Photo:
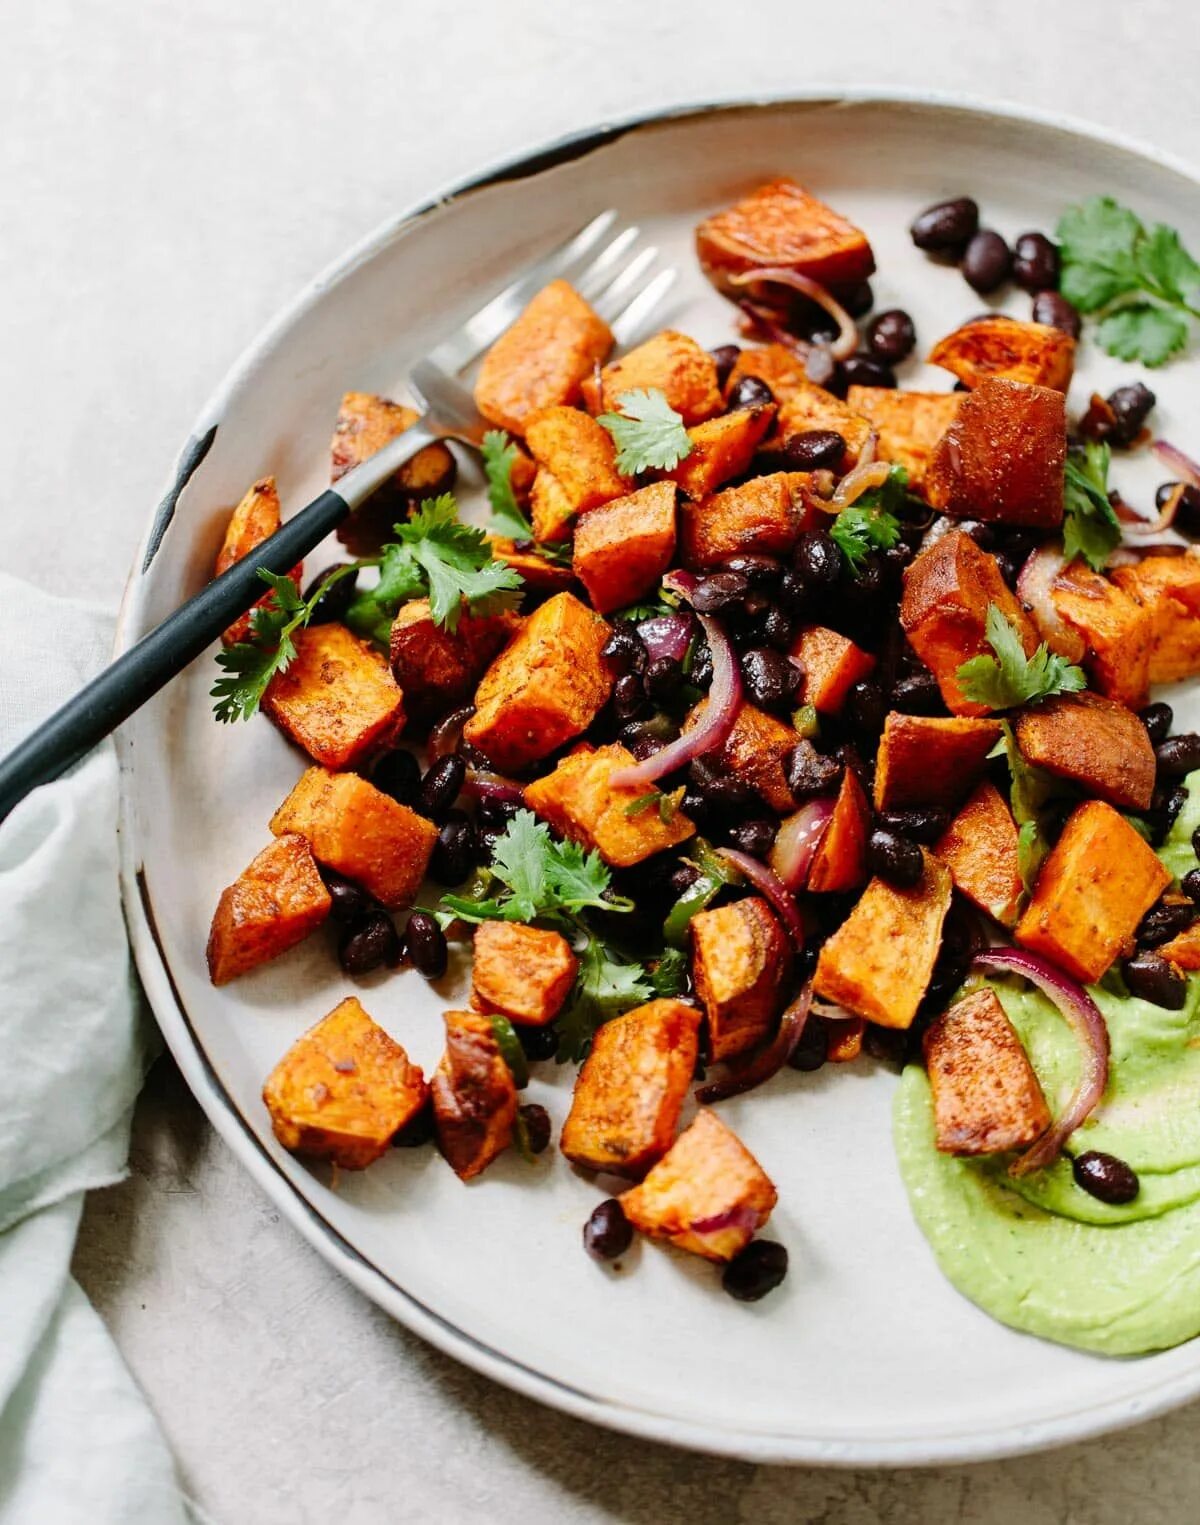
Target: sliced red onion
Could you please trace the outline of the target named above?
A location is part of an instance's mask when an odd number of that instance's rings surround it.
[[[749,882],[757,888],[783,921],[797,952],[802,951],[806,934],[795,898],[774,872],[759,860],[739,850],[724,847],[717,850],[719,855],[741,871]]]
[[[524,792],[522,785],[499,775],[474,770],[470,770],[464,783],[462,793],[467,796],[507,803],[519,804],[523,802]]]
[[[870,465],[876,462],[879,437],[877,431],[870,430],[866,440],[860,450],[856,465],[860,467]]]
[[[690,1232],[701,1234],[712,1234],[724,1232],[731,1229],[747,1231],[752,1234],[759,1226],[759,1216],[755,1210],[744,1204],[739,1204],[720,1213],[692,1221],[688,1226]]]
[[[819,798],[811,801],[785,820],[779,828],[769,856],[769,866],[785,888],[794,893],[803,889],[807,881],[812,862],[827,829],[834,810],[834,801],[829,798]]]
[[[697,1102],[707,1104],[727,1099],[750,1090],[770,1079],[787,1063],[801,1038],[812,1004],[812,983],[810,979],[795,999],[782,1014],[777,1032],[770,1043],[741,1063],[731,1062],[724,1077],[701,1087],[694,1092]]]
[[[708,615],[699,614],[698,618],[707,639],[713,663],[713,678],[705,704],[695,728],[683,732],[676,740],[634,765],[614,771],[609,780],[613,789],[643,788],[701,756],[719,748],[727,738],[741,709],[743,693],[740,667],[732,647],[719,623]]]
[[[1022,567],[1017,580],[1016,589],[1019,598],[1031,611],[1041,636],[1054,651],[1073,662],[1080,663],[1086,652],[1086,644],[1082,636],[1063,621],[1054,603],[1052,594],[1057,580],[1066,565],[1061,545],[1056,543],[1040,547],[1029,555]]]
[[[1200,487],[1200,464],[1164,439],[1154,440],[1152,448],[1161,461],[1180,479],[1193,486]]]
[[[430,732],[427,745],[428,755],[431,761],[435,761],[457,750],[461,740],[463,728],[468,719],[474,714],[474,706],[464,706],[450,712],[439,721]]]
[[[1083,987],[1048,960],[1027,952],[1013,949],[994,949],[975,955],[973,967],[990,972],[1014,973],[1029,981],[1051,1000],[1070,1027],[1081,1049],[1082,1067],[1079,1083],[1057,1121],[1009,1168],[1012,1175],[1024,1175],[1049,1165],[1058,1155],[1064,1142],[1079,1128],[1100,1101],[1108,1082],[1110,1041],[1102,1013]]]
[[[774,310],[745,298],[737,298],[737,306],[744,316],[739,328],[744,337],[777,344],[786,349],[799,360],[803,360],[811,353],[815,346],[791,332],[779,320],[778,315]]]
[[[858,1015],[840,1004],[821,1000],[813,1000],[811,1010],[811,1014],[825,1020],[839,1022],[855,1021]]]
[[[887,482],[891,469],[890,463],[879,461],[870,461],[858,465],[842,478],[833,492],[831,503],[834,508],[839,510],[853,503],[866,492],[882,486]]]
[[[662,579],[662,587],[682,597],[689,602],[699,580],[696,575],[682,569],[673,569]]]
[[[665,657],[681,663],[687,653],[693,630],[691,617],[685,613],[673,613],[642,620],[635,628],[651,660]]]
[[[772,266],[761,266],[727,277],[729,284],[735,287],[747,286],[759,281],[787,286],[802,293],[820,306],[837,322],[839,333],[828,347],[836,360],[844,360],[856,351],[860,339],[854,321],[828,289],[805,275],[786,267]]]

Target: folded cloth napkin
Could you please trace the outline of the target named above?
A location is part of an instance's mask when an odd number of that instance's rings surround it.
[[[153,1029],[136,990],[119,901],[116,836],[117,761],[108,742],[61,779],[34,792],[0,826],[0,1377],[0,1525],[181,1524],[188,1517],[162,1434],[103,1325],[68,1271],[86,1190],[118,1181],[125,1175],[132,1107],[154,1048]],[[112,617],[59,600],[0,572],[0,754],[5,753],[107,661],[112,639]]]

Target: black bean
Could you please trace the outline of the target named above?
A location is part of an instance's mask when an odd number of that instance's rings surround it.
[[[725,571],[710,574],[699,579],[692,595],[693,608],[702,613],[711,613],[743,600],[749,590],[749,579],[741,572]]]
[[[694,648],[690,678],[692,685],[706,691],[711,685],[713,678],[713,663],[711,651],[706,641],[702,640]]]
[[[979,207],[971,197],[960,197],[933,205],[921,213],[911,225],[910,232],[914,245],[925,251],[947,252],[962,251],[978,229]]]
[[[642,732],[626,742],[627,749],[636,761],[642,761],[662,750],[665,743],[659,738],[642,730]]]
[[[841,760],[819,752],[809,740],[803,740],[785,757],[784,770],[788,785],[798,802],[831,792],[839,782],[845,766]]]
[[[805,359],[805,369],[807,377],[811,382],[822,387],[839,398],[845,398],[848,386],[848,382],[841,364],[825,346],[814,346]]]
[[[788,651],[795,637],[795,623],[791,616],[778,604],[772,604],[765,612],[761,621],[761,633],[764,640],[771,646],[782,653]]]
[[[1031,232],[1020,235],[1014,246],[1013,277],[1017,284],[1032,294],[1055,289],[1059,281],[1060,258],[1057,246],[1041,232]]]
[[[767,383],[757,376],[747,375],[740,378],[730,390],[727,401],[729,411],[770,405],[775,402],[775,397]]]
[[[922,671],[901,677],[893,686],[891,698],[893,707],[901,712],[915,715],[930,716],[939,714],[943,707],[939,685],[931,672]]]
[[[1180,883],[1183,893],[1195,902],[1200,902],[1200,867],[1189,871],[1182,876]]]
[[[1194,855],[1200,858],[1200,826],[1192,832],[1191,844]]]
[[[857,735],[868,738],[877,737],[882,731],[889,707],[887,699],[879,684],[870,679],[863,679],[854,683],[847,692],[844,713],[851,727]]]
[[[598,1204],[583,1227],[583,1242],[585,1250],[594,1258],[602,1260],[614,1259],[628,1249],[632,1241],[633,1229],[619,1201],[613,1197]]]
[[[497,844],[504,833],[503,829],[480,826],[477,830],[477,843],[479,859],[481,863],[485,865],[492,862]]]
[[[552,1128],[551,1120],[547,1110],[544,1106],[534,1103],[526,1103],[519,1108],[519,1115],[524,1125],[525,1139],[530,1152],[535,1155],[540,1155],[550,1143]]]
[[[1187,994],[1187,981],[1183,973],[1161,954],[1151,951],[1140,951],[1123,963],[1122,972],[1127,986],[1131,994],[1165,1009],[1178,1010],[1184,1006]]]
[[[1176,901],[1160,900],[1143,916],[1136,930],[1135,939],[1140,948],[1154,948],[1170,940],[1179,933],[1190,927],[1200,914],[1200,908],[1190,900]]]
[[[335,921],[345,924],[360,923],[374,910],[379,909],[378,904],[361,886],[323,866],[320,873],[331,899],[330,915]]]
[[[700,869],[694,864],[683,859],[672,868],[668,881],[672,893],[677,897],[681,896],[700,876]],[[684,807],[686,813],[687,807],[687,796],[685,794]]]
[[[811,585],[807,583],[803,574],[794,568],[789,568],[781,580],[779,591],[780,603],[794,615],[801,616],[807,612],[812,602],[814,591]]]
[[[445,937],[435,918],[428,912],[414,911],[409,918],[406,930],[405,941],[407,952],[415,968],[427,978],[436,979],[445,973],[448,962],[448,949]]]
[[[841,462],[846,449],[844,437],[835,431],[824,429],[804,430],[791,435],[785,441],[782,453],[786,469],[805,471],[836,468]]]
[[[1159,780],[1155,787],[1151,808],[1144,816],[1150,828],[1152,845],[1159,846],[1165,839],[1188,798],[1187,790],[1181,785]]]
[[[766,860],[777,835],[778,825],[776,821],[765,818],[753,818],[738,823],[729,830],[729,841],[731,846],[760,860]]]
[[[804,586],[811,589],[830,588],[838,581],[842,567],[842,556],[838,547],[826,531],[820,530],[809,530],[802,534],[793,553],[793,568],[799,576]]]
[[[744,576],[751,588],[760,589],[773,587],[782,574],[784,567],[780,558],[764,554],[753,554],[747,553],[731,558],[723,564],[723,569]]]
[[[868,1021],[863,1034],[863,1047],[865,1052],[872,1057],[900,1069],[906,1063],[910,1040],[909,1030],[886,1029]]]
[[[1147,732],[1152,745],[1157,746],[1169,736],[1174,719],[1172,707],[1163,701],[1156,701],[1146,706],[1138,712]]]
[[[417,759],[409,750],[395,749],[382,755],[373,766],[370,780],[374,786],[398,802],[411,807],[417,804],[420,792],[421,770]]]
[[[832,290],[836,299],[849,316],[856,318],[865,315],[873,307],[874,295],[869,281],[864,280],[857,282],[834,286]]]
[[[427,1101],[392,1138],[392,1147],[403,1148],[419,1147],[431,1141],[435,1134],[435,1121],[432,1106]]]
[[[602,650],[601,654],[613,672],[620,675],[643,670],[648,658],[646,648],[632,625],[626,621],[619,621],[613,624],[612,631]]]
[[[520,801],[494,798],[480,798],[477,807],[477,819],[479,826],[502,832],[521,808]]]
[[[1155,748],[1157,772],[1160,778],[1182,778],[1200,766],[1200,734],[1192,732],[1169,737]]]
[[[811,1072],[819,1069],[826,1063],[828,1051],[828,1029],[820,1019],[810,1016],[806,1022],[799,1039],[790,1056],[788,1062],[791,1068],[804,1072]]]
[[[619,721],[629,721],[646,710],[647,702],[645,688],[641,678],[635,673],[628,673],[617,679],[612,694],[612,706],[613,712]]]
[[[452,806],[462,789],[466,778],[466,761],[457,753],[450,753],[432,764],[421,780],[420,797],[421,812],[434,820],[442,818]]]
[[[1072,1173],[1077,1184],[1096,1199],[1111,1205],[1122,1205],[1132,1201],[1138,1195],[1140,1184],[1137,1174],[1127,1163],[1107,1153],[1091,1150],[1077,1156],[1072,1160]]]
[[[770,647],[755,647],[741,655],[740,663],[744,682],[750,701],[761,708],[776,709],[789,704],[794,697],[802,680],[802,675],[794,663],[780,652]]]
[[[689,767],[689,778],[693,786],[711,808],[737,810],[744,809],[756,801],[757,797],[747,782],[731,773],[720,764],[712,760],[701,757],[694,760]]]
[[[390,917],[383,910],[374,910],[364,919],[345,926],[338,941],[338,960],[344,971],[355,975],[367,973],[383,964],[395,964],[399,960],[401,948],[400,938]]]
[[[710,351],[711,356],[716,366],[718,387],[723,388],[741,352],[740,346],[731,343],[719,346]]]
[[[988,294],[996,290],[1008,279],[1012,264],[1012,256],[1007,244],[1001,235],[993,230],[981,230],[973,235],[964,253],[962,268],[964,277],[974,290],[981,294]]]
[[[1044,290],[1035,295],[1031,314],[1033,322],[1056,328],[1078,340],[1082,327],[1082,320],[1078,311],[1069,300],[1057,291]]]
[[[900,888],[914,887],[921,879],[924,871],[924,859],[920,848],[915,842],[884,828],[877,827],[870,834],[868,841],[868,865],[871,873]]]
[[[651,660],[647,667],[643,680],[647,692],[652,699],[666,699],[676,692],[683,677],[682,663],[671,656],[661,656]]]
[[[753,1240],[726,1264],[722,1277],[722,1286],[727,1293],[739,1301],[750,1302],[758,1301],[782,1282],[786,1277],[788,1266],[788,1252],[782,1244],[763,1240]]]
[[[1134,382],[1116,389],[1105,399],[1115,419],[1108,436],[1110,442],[1119,446],[1129,446],[1137,438],[1150,412],[1156,404],[1156,395],[1141,382]]]
[[[476,865],[477,848],[474,822],[470,816],[459,810],[450,810],[440,826],[429,864],[429,875],[437,882],[447,887],[461,885],[468,877]]]
[[[905,359],[914,349],[916,342],[916,330],[911,318],[903,309],[890,309],[875,317],[867,328],[866,341],[869,352],[888,365],[893,365]]]
[[[313,607],[308,623],[314,625],[343,620],[356,591],[357,571],[344,575],[326,592],[319,597]],[[310,581],[303,593],[305,601],[311,600],[325,579],[332,573],[348,563],[336,563],[326,567]]]
[[[1175,491],[1179,494],[1172,526],[1191,537],[1200,536],[1200,486],[1169,482],[1160,485],[1155,496],[1156,506],[1162,509]]]
[[[914,806],[882,812],[879,818],[881,825],[899,835],[931,846],[941,837],[949,823],[949,812],[942,807],[930,806]]]
[[[555,1055],[558,1045],[558,1034],[552,1024],[533,1026],[522,1024],[514,1024],[514,1029],[523,1051],[528,1059],[538,1061],[549,1059]]]
[[[848,385],[856,385],[877,388],[895,389],[897,385],[897,379],[891,367],[873,355],[857,353],[849,356],[842,363],[842,371]]]

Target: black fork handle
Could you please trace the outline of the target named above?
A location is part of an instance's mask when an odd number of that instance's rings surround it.
[[[259,546],[191,598],[96,677],[0,762],[0,822],[34,788],[59,776],[108,735],[215,641],[224,629],[253,606],[266,590],[258,568],[283,575],[315,548],[351,512],[348,502],[336,491],[326,490]]]

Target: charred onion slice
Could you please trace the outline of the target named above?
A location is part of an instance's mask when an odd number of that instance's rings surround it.
[[[458,749],[465,724],[475,711],[473,705],[467,705],[451,711],[440,720],[430,731],[427,746],[428,756],[431,762],[436,761]]]
[[[812,983],[810,979],[781,1016],[778,1029],[771,1042],[739,1064],[729,1063],[725,1077],[696,1089],[695,1097],[702,1105],[727,1099],[753,1089],[775,1075],[789,1060],[803,1033],[812,1004]]]
[[[1039,548],[1028,556],[1019,573],[1016,589],[1019,598],[1031,611],[1041,636],[1053,650],[1071,662],[1080,663],[1086,652],[1086,644],[1081,635],[1063,621],[1053,601],[1053,589],[1066,564],[1061,545],[1051,544]]]
[[[794,893],[804,888],[815,856],[833,815],[834,803],[829,797],[811,801],[782,823],[777,834],[769,856],[769,866],[786,889]]]
[[[1182,480],[1190,486],[1200,487],[1200,464],[1164,439],[1154,441],[1152,448],[1161,461]]]
[[[759,890],[783,922],[797,952],[803,949],[805,941],[805,930],[795,898],[774,872],[759,860],[739,850],[724,847],[717,849],[718,855],[741,871],[745,878]]]
[[[823,308],[838,325],[839,333],[828,347],[835,359],[844,360],[857,350],[859,338],[855,322],[827,288],[808,277],[785,267],[762,265],[725,278],[729,285],[735,287],[747,287],[759,282],[786,286],[800,292]]]
[[[872,460],[858,465],[838,482],[831,499],[831,506],[838,511],[850,505],[867,492],[883,486],[887,482],[892,469],[890,463]]]

